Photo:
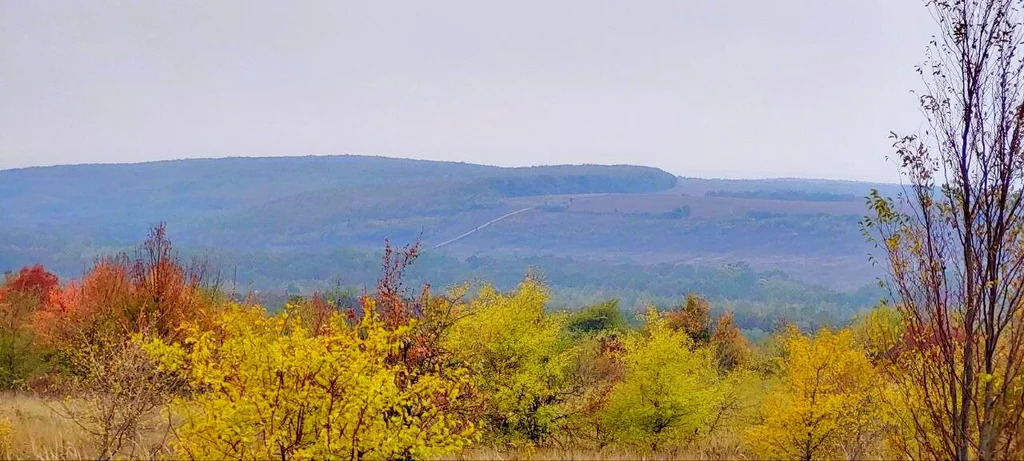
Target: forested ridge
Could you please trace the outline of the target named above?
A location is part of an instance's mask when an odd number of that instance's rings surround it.
[[[11,219],[0,222],[0,271],[15,271],[22,266],[40,263],[63,278],[76,278],[99,257],[130,249],[147,228],[163,220],[186,257],[202,257],[236,289],[260,293],[267,308],[279,309],[289,297],[343,287],[357,292],[375,284],[382,243],[423,241],[423,255],[408,275],[410,283],[446,287],[469,280],[486,280],[502,290],[513,289],[527,272],[552,288],[554,308],[574,308],[612,298],[618,299],[627,312],[642,311],[647,303],[670,303],[682,293],[697,292],[714,302],[716,313],[731,309],[746,335],[760,338],[778,324],[792,322],[811,328],[838,324],[884,297],[874,281],[880,273],[863,258],[869,248],[856,226],[866,210],[862,202],[829,203],[806,200],[817,194],[858,194],[863,198],[873,186],[894,192],[893,186],[837,181],[785,180],[709,180],[677,177],[653,168],[622,166],[569,166],[517,168],[359,156],[313,156],[290,158],[240,158],[172,161],[125,165],[80,165],[0,171],[0,210]],[[526,210],[440,248],[434,246],[516,210]],[[720,197],[722,191],[736,191],[737,196]]]
[[[40,262],[61,275],[78,276],[97,256],[130,248],[150,226],[166,221],[183,251],[190,253],[216,253],[226,272],[238,271],[238,283],[256,283],[258,289],[284,291],[291,283],[309,292],[338,277],[350,277],[351,267],[303,264],[308,255],[339,251],[358,252],[373,260],[385,238],[405,243],[422,237],[426,249],[517,209],[532,209],[443,248],[442,255],[464,263],[471,256],[503,259],[521,275],[529,257],[566,257],[599,268],[593,261],[612,260],[639,266],[662,263],[711,267],[744,262],[757,271],[781,270],[800,281],[846,292],[873,283],[878,273],[862,258],[869,248],[855,225],[864,213],[863,199],[873,187],[896,194],[896,186],[836,181],[788,180],[712,180],[680,178],[653,168],[622,166],[573,166],[516,168],[358,156],[312,156],[308,157],[187,160],[117,165],[76,165],[0,171],[0,243],[0,271]],[[815,194],[849,194],[862,198],[852,202],[807,201]],[[359,283],[372,279],[372,268],[367,266],[359,273]],[[756,195],[716,197],[717,190]],[[279,271],[282,262],[292,270]]]

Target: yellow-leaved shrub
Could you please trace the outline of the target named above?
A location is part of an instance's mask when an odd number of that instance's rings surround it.
[[[617,442],[654,450],[670,445],[675,448],[693,441],[700,435],[720,397],[719,378],[711,349],[694,347],[691,337],[684,331],[673,329],[669,320],[652,309],[647,315],[645,328],[626,337],[623,358],[625,369],[624,379],[613,389],[605,413],[606,424],[611,428]]]
[[[768,459],[861,459],[879,454],[885,419],[881,400],[883,388],[878,374],[865,353],[856,346],[854,335],[849,329],[833,332],[824,328],[814,336],[804,335],[792,328],[783,338],[784,355],[780,360],[780,381],[777,388],[763,403],[760,423],[747,430],[748,441],[758,457]]]
[[[464,309],[464,315],[453,326],[446,340],[446,346],[469,370],[477,395],[489,443],[535,445],[545,440],[565,421],[564,403],[567,397],[562,391],[566,385],[566,375],[571,356],[567,349],[570,343],[564,328],[565,320],[563,316],[546,314],[545,308],[549,293],[539,282],[527,278],[513,293],[500,293],[492,287],[485,287]]]
[[[350,326],[342,315],[334,313],[318,334],[312,334],[296,316],[286,313],[270,316],[261,308],[235,305],[226,308],[206,331],[194,327],[182,345],[154,341],[146,347],[166,368],[187,376],[193,392],[175,402],[174,411],[185,420],[178,432],[177,455],[200,459],[337,458],[368,459],[425,458],[441,456],[460,450],[476,439],[476,426],[458,413],[447,411],[466,384],[461,369],[413,370],[392,358],[408,328],[386,328],[368,308],[364,318]]]

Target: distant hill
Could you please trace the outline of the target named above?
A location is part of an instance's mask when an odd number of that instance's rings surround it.
[[[872,187],[892,196],[899,190],[893,185],[799,179],[737,180],[682,178],[652,167],[591,165],[508,168],[459,163],[342,155],[297,157],[200,159],[131,164],[54,166],[0,171],[0,271],[39,261],[66,275],[76,275],[97,255],[136,243],[155,222],[167,221],[173,240],[186,252],[215,254],[244,283],[263,290],[306,289],[340,278],[362,283],[374,271],[374,256],[387,237],[399,244],[422,238],[430,273],[422,278],[453,283],[469,277],[513,280],[529,269],[552,275],[552,283],[567,288],[600,286],[600,279],[569,274],[573,265],[591,275],[608,273],[607,291],[636,297],[673,295],[694,287],[695,272],[743,263],[753,276],[750,282],[777,279],[779,273],[798,284],[817,285],[852,293],[878,276],[865,257],[869,249],[856,224],[866,211],[863,198]],[[740,289],[719,290],[723,298],[738,299],[744,293]],[[463,236],[436,250],[432,246]],[[644,282],[623,279],[633,273]],[[644,275],[645,268],[662,274]]]
[[[265,242],[303,241],[304,236],[359,219],[377,220],[498,207],[503,197],[518,197],[549,193],[650,192],[671,188],[676,182],[674,176],[654,168],[603,166],[516,168],[358,156],[201,159],[130,164],[57,166],[0,171],[0,230],[7,244],[4,254],[7,258],[29,238],[81,241],[93,245],[119,245],[135,240],[148,225],[165,220],[184,238],[183,230],[190,229],[187,237],[199,242],[221,243],[234,237]],[[333,247],[362,243],[379,245],[388,233],[402,240],[420,231],[420,227],[402,225],[377,233],[368,229],[348,233],[346,239],[322,242]],[[324,238],[340,237],[328,230]],[[355,234],[364,234],[365,238],[350,238]]]

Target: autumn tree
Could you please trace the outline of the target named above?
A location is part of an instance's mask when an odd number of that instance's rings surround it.
[[[195,459],[338,459],[425,459],[451,454],[475,440],[476,424],[449,410],[464,388],[461,370],[420,370],[390,359],[410,330],[409,325],[393,328],[377,317],[375,306],[366,305],[366,314],[353,325],[340,313],[331,313],[319,332],[307,330],[303,321],[286,313],[270,316],[259,306],[230,306],[213,319],[212,328],[204,329],[191,324],[182,343],[169,343],[159,339],[150,342],[146,349],[162,363],[162,369],[185,376],[194,392],[177,398],[175,408],[185,421],[178,431],[177,456]]]
[[[147,240],[132,253],[125,252],[99,259],[80,281],[67,284],[35,317],[34,324],[41,335],[68,352],[123,342],[134,333],[143,333],[173,340],[179,335],[181,326],[187,321],[198,321],[204,318],[213,307],[217,289],[210,283],[216,280],[201,261],[184,262],[174,250],[162,224],[153,228]]]
[[[0,389],[8,389],[24,385],[27,379],[43,370],[46,366],[45,353],[36,335],[30,327],[33,316],[46,305],[52,302],[60,287],[58,278],[40,265],[22,268],[17,274],[12,275],[0,288]]]
[[[712,347],[719,369],[723,372],[728,372],[747,362],[749,351],[749,346],[734,323],[734,316],[732,312],[725,312],[718,320],[713,322],[710,313],[710,303],[696,294],[687,294],[686,302],[664,314],[666,324],[668,328],[685,333],[690,337],[693,347],[703,347],[708,345]]]
[[[764,399],[760,423],[749,428],[747,432],[749,442],[759,457],[767,459],[799,459],[808,461],[818,459],[861,459],[875,455],[884,429],[877,374],[866,355],[855,346],[853,333],[848,330],[834,332],[823,330],[813,337],[804,335],[791,328],[783,337],[784,355],[780,360],[780,381],[777,389]]]
[[[624,339],[631,331],[617,300],[612,299],[587,306],[569,316],[564,326],[565,330],[573,338],[567,354],[569,358],[562,393],[568,395],[563,409],[566,416],[565,424],[560,425],[559,442],[592,444],[600,449],[614,442],[614,428],[606,421],[604,410],[609,403],[614,389],[621,381],[625,372],[624,355]]]
[[[564,330],[564,318],[545,311],[549,294],[547,289],[537,281],[527,279],[512,292],[502,293],[486,285],[463,309],[463,313],[446,338],[446,347],[455,354],[457,362],[468,369],[478,397],[486,436],[492,443],[517,445],[537,445],[549,439],[565,421],[567,370],[571,362],[568,337]]]
[[[710,351],[705,348],[695,349],[689,334],[671,328],[668,320],[653,309],[648,313],[645,327],[626,338],[624,348],[624,378],[612,391],[604,416],[615,435],[616,441],[655,451],[670,444],[675,448],[695,440],[707,422],[720,395],[717,386],[719,379]]]
[[[610,421],[606,416],[606,409],[610,403],[616,386],[621,382],[625,374],[624,349],[623,336],[628,332],[611,330],[598,330],[575,338],[573,347],[568,351],[569,357],[563,393],[568,395],[562,409],[566,417],[564,424],[559,425],[559,432],[556,436],[560,444],[589,444],[601,449],[615,442],[618,428],[615,421]]]
[[[888,283],[905,326],[904,358],[918,366],[902,367],[904,392],[921,398],[912,415],[918,456],[954,459],[1018,458],[1024,454],[1021,387],[1024,362],[1024,298],[1024,158],[1021,146],[1024,126],[1024,90],[1022,76],[1022,6],[1017,0],[951,0],[927,2],[940,30],[928,48],[927,60],[918,68],[925,85],[919,97],[927,128],[917,135],[894,136],[896,152],[908,191],[896,200],[885,200],[875,192],[869,201],[875,214],[864,223],[884,250],[890,273]]]
[[[687,294],[686,302],[665,314],[668,327],[678,331],[682,331],[689,335],[694,345],[701,346],[705,344],[710,340],[712,333],[712,322],[710,316],[710,304],[706,300],[694,293]]]
[[[883,303],[863,315],[856,317],[853,321],[853,329],[859,346],[864,349],[873,362],[885,364],[893,362],[890,359],[900,354],[909,344],[903,340],[905,329],[903,320],[899,310],[894,308],[890,305]]]
[[[747,364],[750,354],[749,345],[734,322],[734,315],[730,312],[726,312],[717,321],[710,340],[710,344],[713,348],[716,363],[720,371],[724,373],[732,371]]]
[[[409,319],[415,317],[419,312],[418,306],[408,298],[403,282],[405,272],[413,263],[419,255],[420,242],[418,241],[404,247],[398,248],[393,247],[389,241],[385,241],[385,248],[381,266],[381,274],[377,282],[375,294],[377,308],[382,320],[389,325],[396,326],[406,324]],[[425,292],[430,288],[424,287]]]
[[[139,349],[139,343],[155,337],[172,341],[182,338],[182,327],[187,323],[204,324],[214,310],[217,290],[209,285],[205,264],[182,262],[167,238],[163,225],[154,228],[149,237],[135,252],[100,258],[80,281],[71,282],[54,292],[31,317],[32,330],[41,342],[55,351],[54,358],[63,372],[52,379],[53,389],[71,398],[63,413],[90,436],[98,450],[92,456],[102,459],[121,456],[136,456],[140,434],[182,388],[174,377],[160,371],[153,359]]]

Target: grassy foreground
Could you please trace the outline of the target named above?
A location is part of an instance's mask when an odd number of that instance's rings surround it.
[[[93,435],[67,415],[67,410],[75,407],[73,402],[16,392],[0,393],[0,459],[95,459],[100,450]],[[138,443],[130,443],[121,450],[122,456],[133,459],[175,458],[168,444],[173,436],[173,430],[166,420],[155,418],[140,426]]]
[[[94,459],[100,449],[86,429],[78,425],[64,413],[68,403],[61,400],[17,392],[0,392],[0,421],[4,421],[0,427],[0,459]],[[591,450],[575,448],[544,448],[532,450],[503,450],[492,448],[474,448],[465,450],[447,459],[472,461],[533,459],[538,460],[647,460],[692,459],[701,454],[669,450],[655,453],[617,449]],[[174,429],[164,419],[150,421],[140,439],[145,442],[125,447],[122,455],[129,459],[172,459],[176,458],[170,442],[174,439]]]

